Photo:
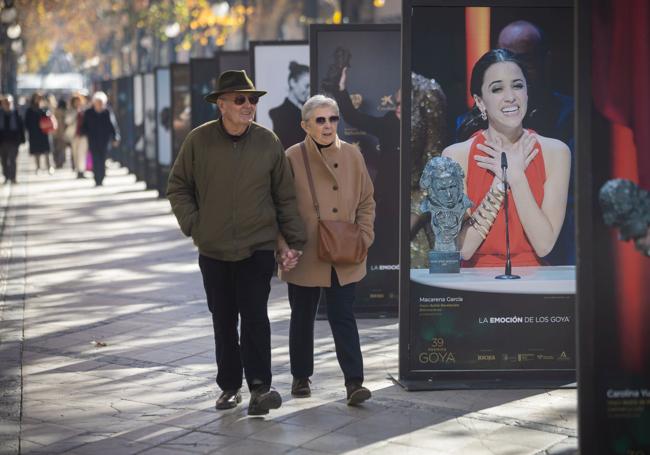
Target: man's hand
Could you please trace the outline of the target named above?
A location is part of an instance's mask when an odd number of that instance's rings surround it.
[[[282,248],[284,249],[278,250],[276,259],[278,263],[280,270],[285,272],[290,270],[294,268],[298,263],[300,256],[302,256],[302,251],[288,248]]]

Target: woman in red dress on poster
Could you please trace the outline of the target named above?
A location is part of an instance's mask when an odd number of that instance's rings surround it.
[[[475,101],[474,112],[487,126],[466,141],[448,146],[442,154],[458,161],[465,173],[465,190],[474,205],[459,238],[459,246],[464,267],[498,267],[505,263],[505,212],[503,205],[505,191],[501,176],[501,153],[505,152],[508,165],[509,229],[512,266],[527,266],[544,265],[542,258],[550,252],[556,241],[564,220],[570,172],[570,152],[566,144],[558,140],[541,136],[530,130],[524,130],[522,123],[526,115],[528,98],[525,69],[512,52],[504,49],[494,49],[483,55],[473,67],[470,89]]]

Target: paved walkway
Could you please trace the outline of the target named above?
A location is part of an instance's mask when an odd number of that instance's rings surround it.
[[[406,392],[387,377],[397,371],[398,329],[396,319],[359,320],[368,386],[374,398],[361,408],[345,406],[343,384],[327,322],[317,321],[315,369],[312,398],[299,400],[291,398],[288,350],[289,309],[285,285],[274,279],[269,304],[272,332],[274,384],[284,398],[283,407],[264,418],[247,418],[245,405],[230,411],[215,411],[213,405],[217,395],[211,323],[205,302],[195,251],[190,241],[181,235],[167,203],[122,169],[111,167],[104,187],[95,188],[91,179],[76,180],[72,171],[59,171],[53,176],[24,171],[19,176],[19,184],[0,188],[0,348],[0,454],[194,454],[362,454],[567,454],[576,452],[576,390],[519,390]],[[22,169],[30,169],[25,156],[21,154]]]

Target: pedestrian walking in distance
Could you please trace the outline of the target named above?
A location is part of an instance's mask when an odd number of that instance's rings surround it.
[[[107,95],[103,92],[99,91],[94,94],[92,98],[92,106],[84,112],[81,130],[81,134],[86,135],[93,162],[93,172],[96,186],[101,186],[105,177],[105,162],[109,146],[112,142],[115,147],[118,144],[120,139],[119,130],[113,113],[107,106]]]
[[[19,146],[25,142],[25,134],[24,125],[21,117],[14,107],[13,97],[10,94],[0,98],[0,104],[2,108],[0,111],[0,153],[5,183],[11,182],[16,184],[16,162]]]

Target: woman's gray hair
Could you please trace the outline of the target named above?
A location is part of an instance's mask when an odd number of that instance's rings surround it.
[[[108,98],[105,92],[101,91],[98,91],[93,94],[92,99],[93,103],[96,100],[100,100],[103,104],[107,104],[108,100]]]
[[[339,115],[339,108],[337,102],[333,99],[320,94],[313,96],[306,101],[303,106],[301,112],[302,121],[306,121],[310,119],[314,110],[318,108],[325,107],[330,107],[334,109],[337,115]]]

